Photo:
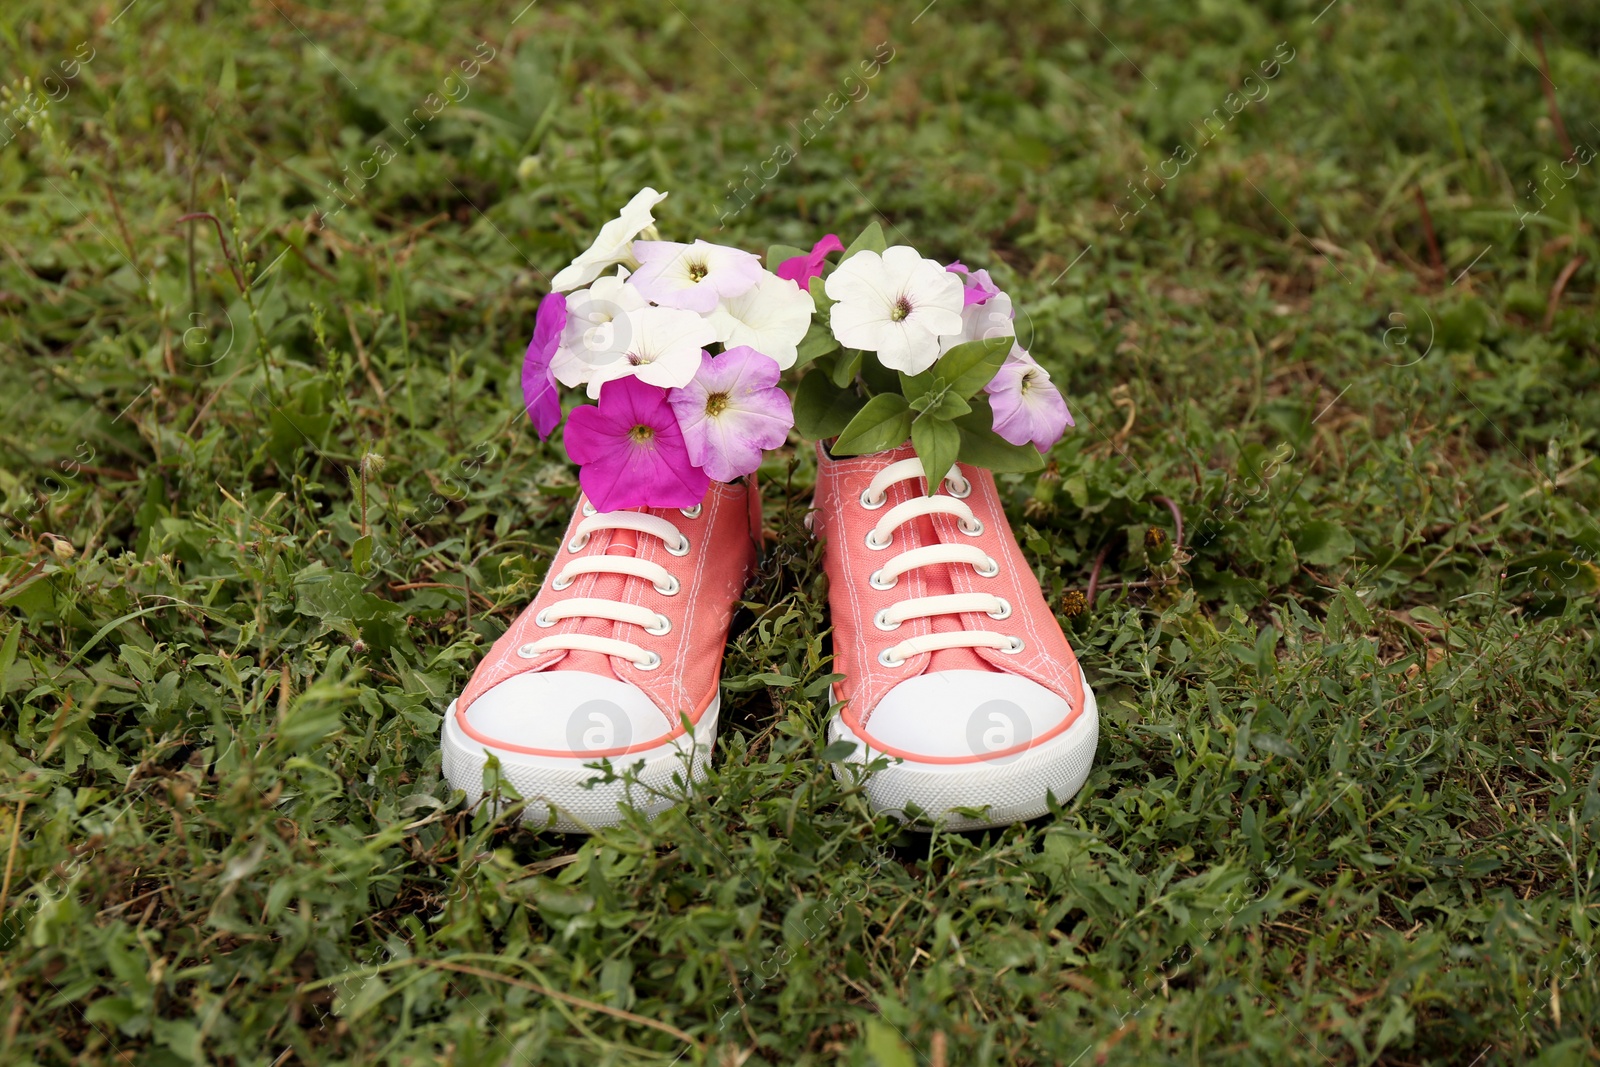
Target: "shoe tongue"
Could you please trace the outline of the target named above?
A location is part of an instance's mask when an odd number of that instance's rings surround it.
[[[923,673],[954,670],[994,671],[996,669],[969,647],[935,651],[931,654]],[[928,587],[922,595],[931,596],[955,593],[950,577],[950,566],[962,566],[955,564],[948,566],[922,569]],[[933,545],[941,543],[930,516],[915,519],[914,526],[918,544]],[[961,617],[954,615],[940,615],[932,618],[931,627],[934,633],[960,632],[963,628]]]

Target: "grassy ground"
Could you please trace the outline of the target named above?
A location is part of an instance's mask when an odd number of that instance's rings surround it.
[[[1589,1],[1262,2],[801,4],[396,0],[322,8],[296,1],[24,3],[0,21],[10,116],[0,154],[0,552],[0,1063],[314,1063],[1395,1064],[1580,1063],[1598,1059],[1596,686],[1600,332],[1593,219],[1600,208],[1600,20]],[[670,189],[662,229],[761,247],[882,222],[929,253],[992,268],[1079,417],[1045,477],[1010,482],[1012,517],[1102,699],[1097,768],[1080,796],[1040,823],[982,835],[901,835],[820,761],[829,669],[821,572],[800,526],[814,469],[801,448],[771,464],[766,508],[779,542],[752,587],[726,662],[726,728],[709,784],[676,814],[584,839],[533,835],[460,806],[439,776],[439,713],[540,582],[574,490],[559,444],[538,447],[518,411],[516,373],[544,280],[641,184]]]

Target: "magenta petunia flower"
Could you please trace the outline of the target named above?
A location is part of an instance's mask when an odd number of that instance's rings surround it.
[[[700,369],[689,386],[671,390],[668,399],[678,420],[691,460],[717,481],[731,481],[757,470],[764,450],[782,445],[794,421],[790,398],[778,385],[781,371],[775,360],[747,346],[736,346],[717,356],[703,355]]]
[[[795,283],[803,290],[809,288],[810,279],[821,276],[826,256],[832,252],[840,252],[844,250],[844,245],[836,234],[829,234],[815,243],[810,253],[785,260],[773,271],[777,276]]]
[[[985,389],[992,406],[994,432],[1013,445],[1032,443],[1041,452],[1047,452],[1064,434],[1066,427],[1075,425],[1062,395],[1051,382],[1049,374],[1020,346],[1014,345],[1006,360]]]
[[[947,271],[961,275],[964,289],[964,306],[984,303],[1000,292],[985,268],[970,272],[959,260],[947,265]]]
[[[690,507],[701,502],[710,486],[707,474],[692,462],[665,389],[642,382],[636,377],[624,377],[603,384],[598,405],[577,406],[569,415],[564,439],[569,457],[580,466],[579,480],[583,492],[600,512],[640,507]]]
[[[568,317],[566,297],[562,293],[552,292],[542,299],[537,311],[533,336],[526,350],[521,379],[526,411],[541,441],[545,440],[561,422],[561,406],[551,365],[552,358],[560,342]]]

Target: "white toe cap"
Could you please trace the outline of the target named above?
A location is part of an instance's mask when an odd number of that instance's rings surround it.
[[[869,739],[906,754],[940,758],[967,757],[981,760],[1044,736],[1068,718],[1072,709],[1065,699],[1039,684],[1021,676],[983,671],[955,670],[934,672],[906,680],[889,691],[871,713],[863,727]]]
[[[662,712],[642,690],[626,682],[590,673],[569,670],[533,672],[517,675],[487,690],[469,705],[464,717],[480,743],[515,746],[553,753],[569,753],[580,759],[592,759],[663,737],[671,728]]]

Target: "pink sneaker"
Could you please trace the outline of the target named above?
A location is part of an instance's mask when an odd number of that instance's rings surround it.
[[[815,530],[824,543],[836,669],[846,677],[834,690],[843,707],[830,722],[829,741],[848,740],[858,746],[847,762],[861,764],[886,754],[893,763],[865,780],[872,808],[904,820],[941,823],[952,830],[1000,826],[1046,814],[1049,796],[1062,803],[1079,791],[1089,772],[1097,742],[1097,711],[1093,694],[1010,529],[991,473],[963,465],[954,467],[937,494],[926,496],[923,466],[909,445],[889,452],[835,460],[819,445]],[[985,809],[981,817],[962,816],[956,809]]]
[[[701,504],[689,509],[639,509],[599,514],[583,499],[539,593],[480,663],[465,691],[448,709],[442,733],[443,767],[448,780],[475,804],[483,795],[487,755],[496,755],[504,778],[528,801],[524,821],[577,833],[620,822],[624,803],[654,816],[674,804],[690,779],[703,777],[718,728],[720,667],[732,612],[757,556],[761,504],[753,480],[734,484],[714,483]],[[637,782],[590,783],[604,759],[619,773],[637,767]]]

